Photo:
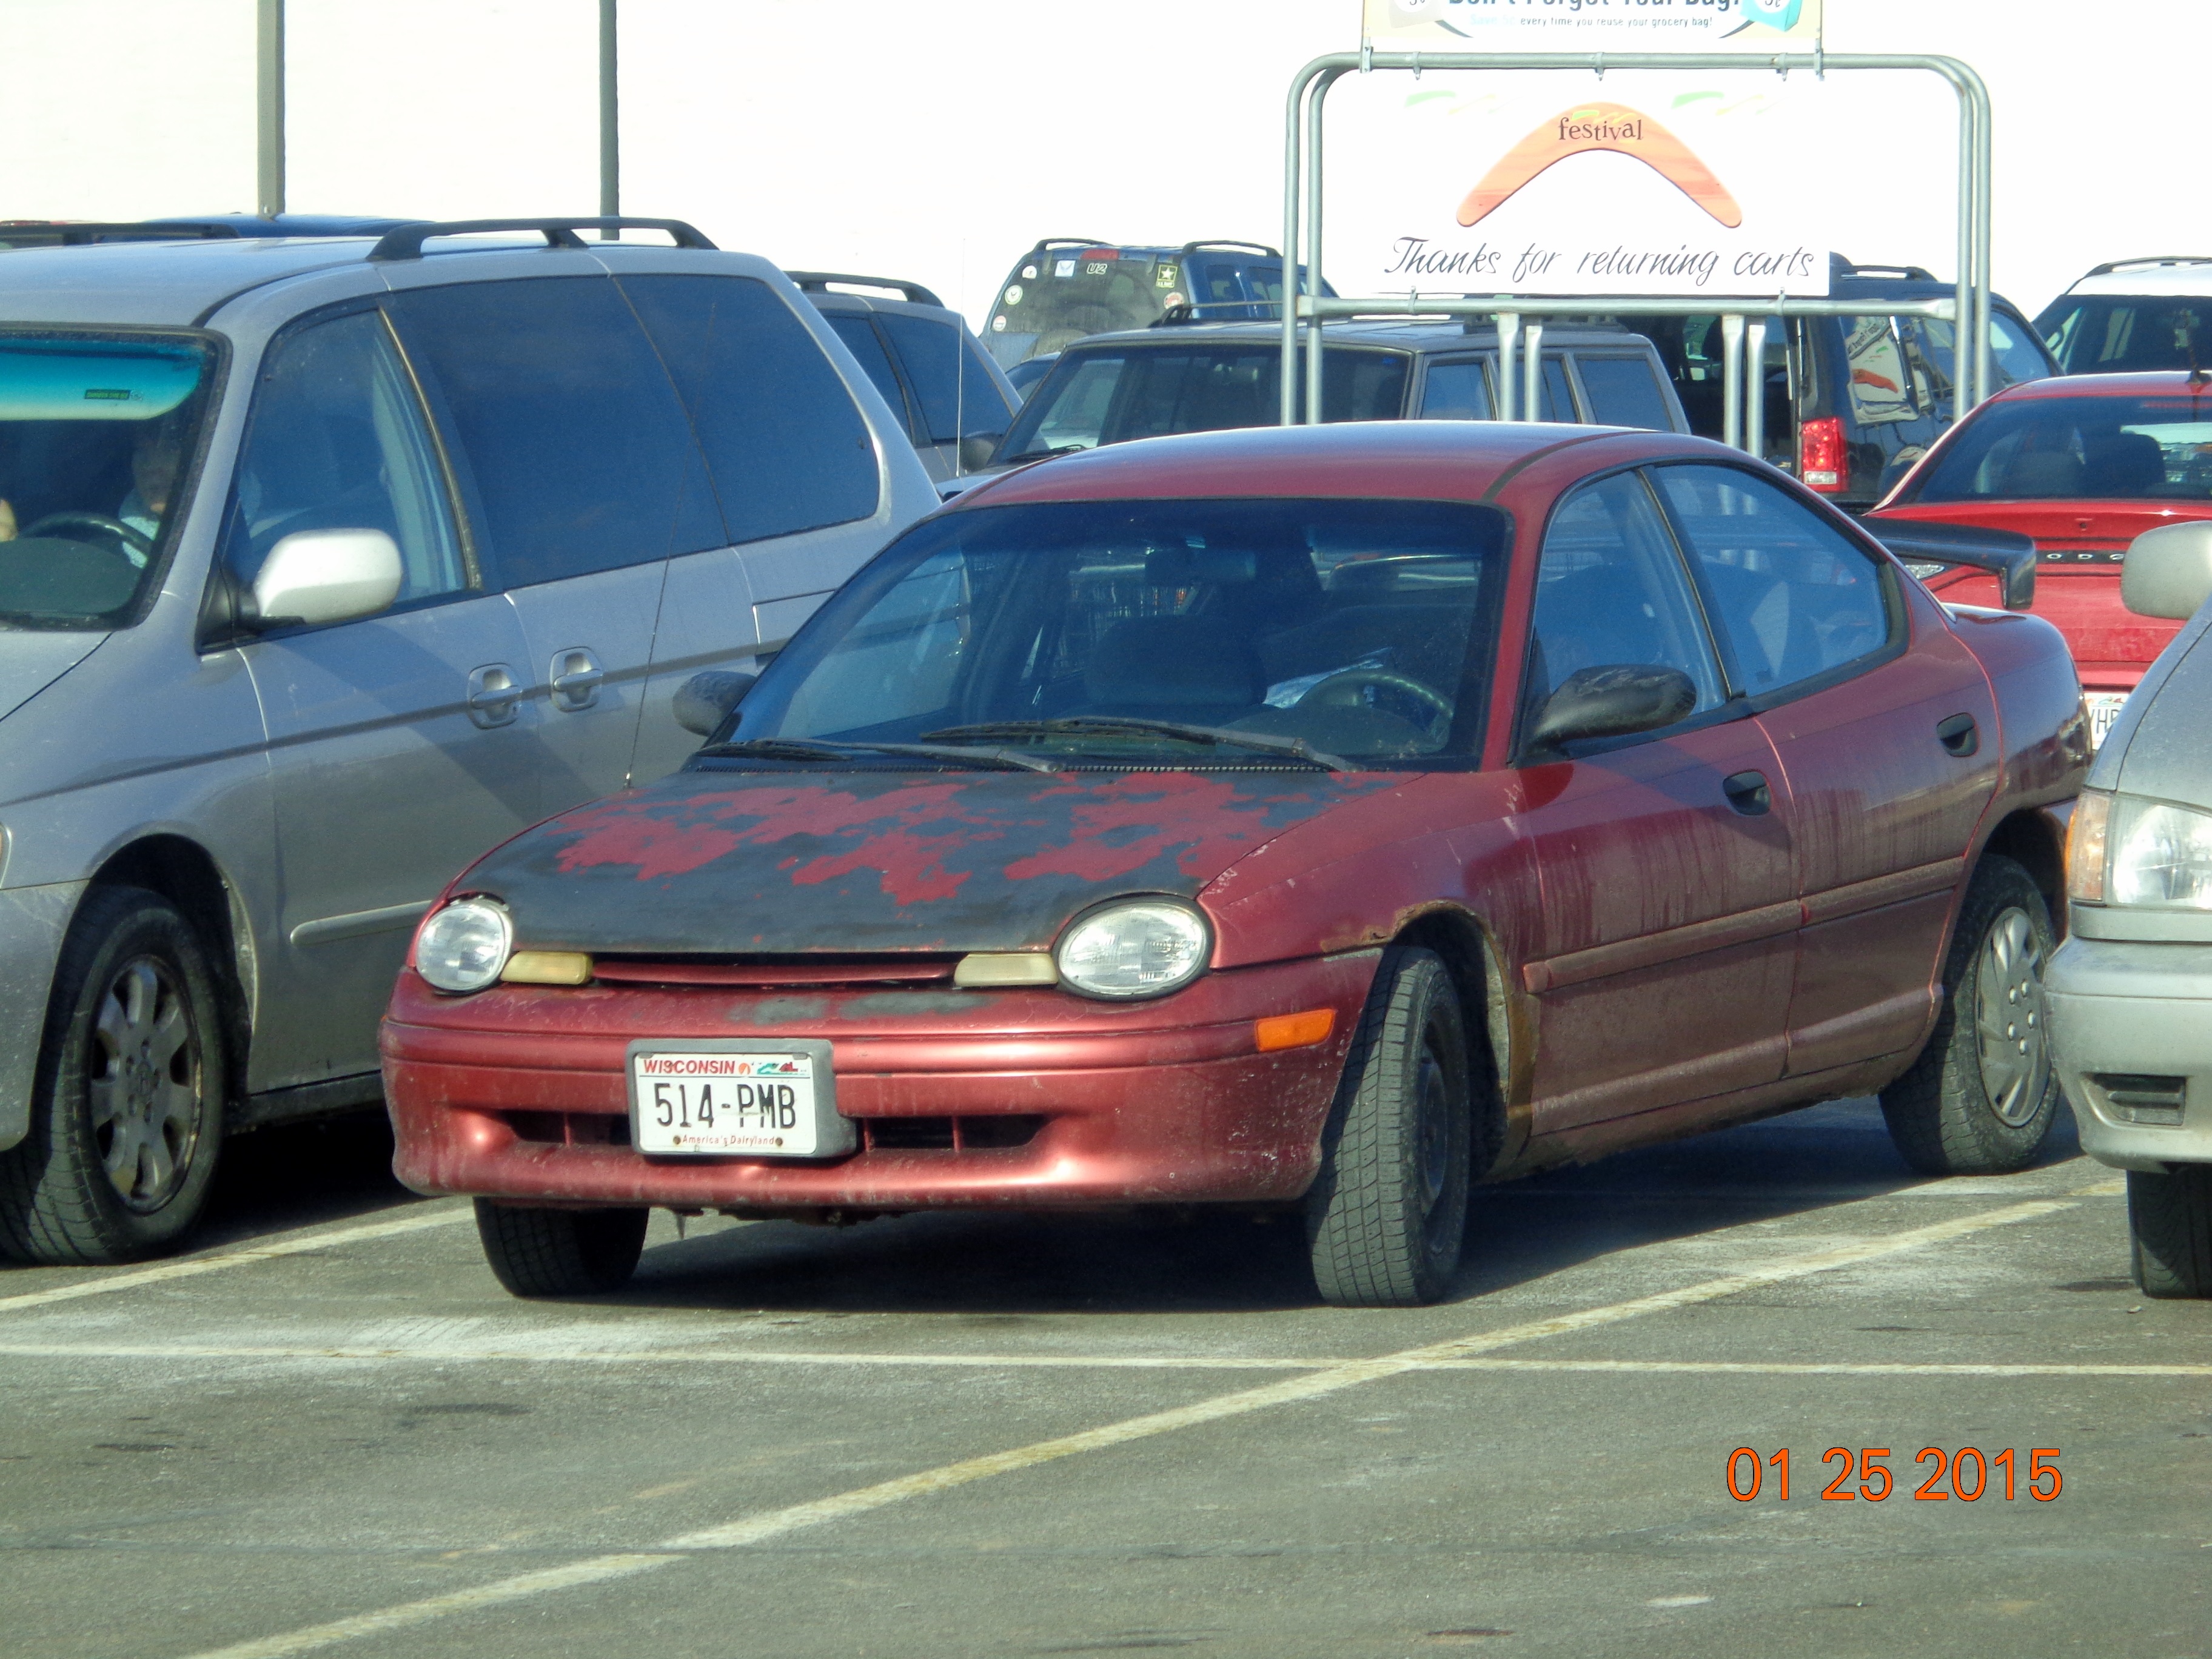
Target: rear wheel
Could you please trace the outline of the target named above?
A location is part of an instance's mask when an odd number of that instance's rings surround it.
[[[1340,1307],[1413,1306],[1434,1301],[1446,1291],[1460,1261],[1471,1179],[1472,1098],[1463,1017],[1452,977],[1440,957],[1424,949],[1402,949],[1387,954],[1361,1017],[1323,1139],[1322,1169],[1306,1202],[1313,1275],[1322,1298]]]
[[[1881,1094],[1882,1108],[1893,1139],[1910,1165],[1929,1175],[1981,1175],[2013,1171],[2032,1164],[2049,1133],[2061,1094],[2048,1039],[2043,975],[2057,942],[2044,896],[2023,867],[2008,858],[1984,855],[1970,884],[1944,974],[1945,1004],[1930,1041],[1911,1068]]]
[[[2127,1179],[2133,1279],[2146,1295],[2160,1298],[2212,1297],[2212,1165],[2179,1165],[2163,1175],[2130,1170]]]
[[[641,1255],[650,1213],[646,1208],[577,1211],[513,1207],[479,1199],[475,1206],[477,1227],[486,1258],[499,1282],[514,1295],[528,1297],[601,1294],[617,1290],[631,1278]]]
[[[0,1158],[0,1249],[20,1260],[54,1265],[113,1263],[154,1253],[175,1243],[199,1216],[221,1149],[226,1081],[220,1010],[213,972],[192,928],[167,900],[144,889],[94,888],[85,898],[63,949],[49,1007],[26,1139]]]

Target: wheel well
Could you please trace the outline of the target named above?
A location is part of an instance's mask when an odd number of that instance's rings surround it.
[[[1984,845],[1984,853],[1997,853],[2023,866],[2043,895],[2055,930],[2063,937],[2065,928],[2063,849],[2049,820],[2035,811],[2014,811],[1999,824]]]
[[[1471,1075],[1489,1079],[1487,1104],[1477,1126],[1477,1172],[1493,1167],[1508,1150],[1510,1127],[1506,1104],[1512,1046],[1509,1012],[1498,954],[1476,918],[1457,908],[1439,908],[1419,915],[1403,927],[1395,944],[1431,950],[1445,963],[1457,987],[1468,1040]]]
[[[242,1099],[250,1030],[250,999],[246,989],[251,966],[240,950],[232,889],[207,850],[183,836],[155,836],[136,842],[115,853],[93,876],[94,886],[133,886],[155,892],[173,903],[205,943],[224,1009],[232,1093]]]

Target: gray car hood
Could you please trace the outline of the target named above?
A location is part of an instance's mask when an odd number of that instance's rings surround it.
[[[12,714],[93,653],[109,636],[104,632],[14,630],[0,632],[0,719]]]

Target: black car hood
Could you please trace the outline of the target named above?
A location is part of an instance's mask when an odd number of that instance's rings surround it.
[[[551,819],[493,851],[454,890],[489,894],[508,904],[520,946],[602,952],[755,953],[1009,951],[1048,948],[1075,913],[1119,893],[1194,895],[1225,869],[1290,828],[1340,803],[1405,782],[1404,775],[1259,770],[1032,773],[690,771]]]

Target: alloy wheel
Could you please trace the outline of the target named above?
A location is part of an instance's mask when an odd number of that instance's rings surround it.
[[[204,1119],[200,1042],[183,988],[168,964],[152,956],[139,956],[120,965],[102,995],[92,1034],[87,1084],[92,1129],[105,1171],[124,1204],[140,1213],[157,1210],[173,1196],[189,1169]]]

